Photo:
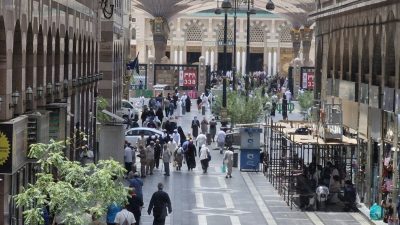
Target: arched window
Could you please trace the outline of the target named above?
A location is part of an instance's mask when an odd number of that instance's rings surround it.
[[[280,32],[279,36],[280,42],[290,42],[288,43],[292,42],[292,39],[290,31],[291,31],[291,26],[287,25],[288,26],[283,27]]]
[[[223,27],[219,29],[218,34],[218,40],[219,42],[223,42],[224,40],[224,31]],[[227,31],[227,40],[228,42],[232,42],[233,40],[233,30],[228,28]]]
[[[263,29],[261,27],[257,26],[252,26],[250,29],[250,42],[264,42],[265,37],[265,33]]]
[[[201,28],[196,24],[191,25],[186,31],[186,41],[202,41],[203,39],[203,32]]]

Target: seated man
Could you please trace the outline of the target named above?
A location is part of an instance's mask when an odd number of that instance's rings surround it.
[[[356,200],[356,191],[351,181],[349,180],[345,180],[344,196],[339,196],[340,200],[344,202],[345,205],[344,210],[345,211],[355,210],[356,208],[356,204],[355,206]]]

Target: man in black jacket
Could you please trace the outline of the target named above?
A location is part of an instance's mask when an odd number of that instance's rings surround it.
[[[163,185],[162,183],[158,183],[158,191],[154,192],[152,196],[149,204],[148,211],[147,211],[150,216],[152,210],[153,212],[154,219],[153,221],[153,225],[165,225],[165,220],[167,215],[167,207],[168,209],[168,213],[171,214],[172,212],[171,202],[169,196],[166,192],[163,191]]]

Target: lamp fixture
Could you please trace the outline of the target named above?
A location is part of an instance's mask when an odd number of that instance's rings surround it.
[[[61,85],[62,84],[58,82],[56,83],[55,84],[55,93],[60,93]]]
[[[227,11],[232,8],[232,5],[230,1],[228,0],[224,0],[221,5],[221,8],[225,11]]]
[[[114,11],[114,4],[112,4],[113,0],[110,0],[111,3],[109,3],[109,0],[101,0],[100,4],[103,12],[104,17],[107,19],[111,19],[113,15]]]
[[[269,0],[267,4],[266,5],[266,10],[271,11],[273,11],[275,9],[275,5],[272,0]]]
[[[17,91],[13,92],[11,96],[12,98],[12,102],[9,106],[9,108],[13,108],[17,106],[20,95],[21,94]]]
[[[41,98],[43,95],[43,88],[44,87],[41,86],[37,87],[37,94],[38,98]]]
[[[0,97],[0,110],[1,112],[1,108],[3,101],[2,97]]]
[[[64,90],[68,90],[68,83],[69,85],[68,79],[64,79],[63,84],[63,86]]]
[[[217,0],[217,7],[214,12],[214,13],[218,15],[222,13],[222,12],[219,6],[219,0]]]
[[[31,87],[29,86],[26,90],[26,100],[28,101],[32,101],[33,99],[33,91]]]
[[[251,8],[248,13],[252,15],[255,15],[256,14],[256,10],[253,8]]]
[[[52,84],[50,83],[48,83],[46,87],[47,95],[51,95],[52,93]]]

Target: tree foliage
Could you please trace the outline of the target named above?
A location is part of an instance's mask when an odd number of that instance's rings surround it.
[[[64,141],[55,141],[51,140],[49,144],[40,143],[31,145],[31,149],[28,156],[37,159],[38,166],[40,166],[40,172],[36,174],[36,181],[32,184],[28,184],[27,188],[22,188],[21,193],[15,196],[16,203],[18,207],[23,207],[23,212],[25,220],[25,224],[43,224],[44,220],[42,216],[43,210],[47,207],[51,213],[58,216],[63,219],[65,224],[70,225],[79,225],[87,223],[83,218],[85,213],[89,212],[90,214],[103,215],[106,211],[108,206],[114,202],[118,204],[122,204],[126,201],[127,191],[122,182],[126,171],[119,162],[112,160],[101,160],[96,164],[91,163],[83,166],[80,162],[70,160],[65,157],[64,152],[65,148]]]
[[[247,96],[236,91],[231,91],[227,93],[227,109],[228,117],[232,120],[230,121],[237,124],[252,123],[258,122],[260,118],[263,114],[263,108],[268,99],[268,98],[260,95],[260,90],[255,90],[253,96]],[[221,96],[217,96],[215,104],[213,105],[214,109],[213,112],[219,112],[222,107],[222,94]]]
[[[301,94],[297,97],[299,104],[303,111],[307,111],[309,108],[313,106],[314,100],[313,92],[311,91],[305,91],[305,92]]]
[[[102,112],[102,110],[107,109],[107,108],[109,105],[109,104],[106,99],[100,96],[101,97],[97,97],[97,121],[100,121],[98,122],[103,123],[110,122],[111,120],[110,116]]]

